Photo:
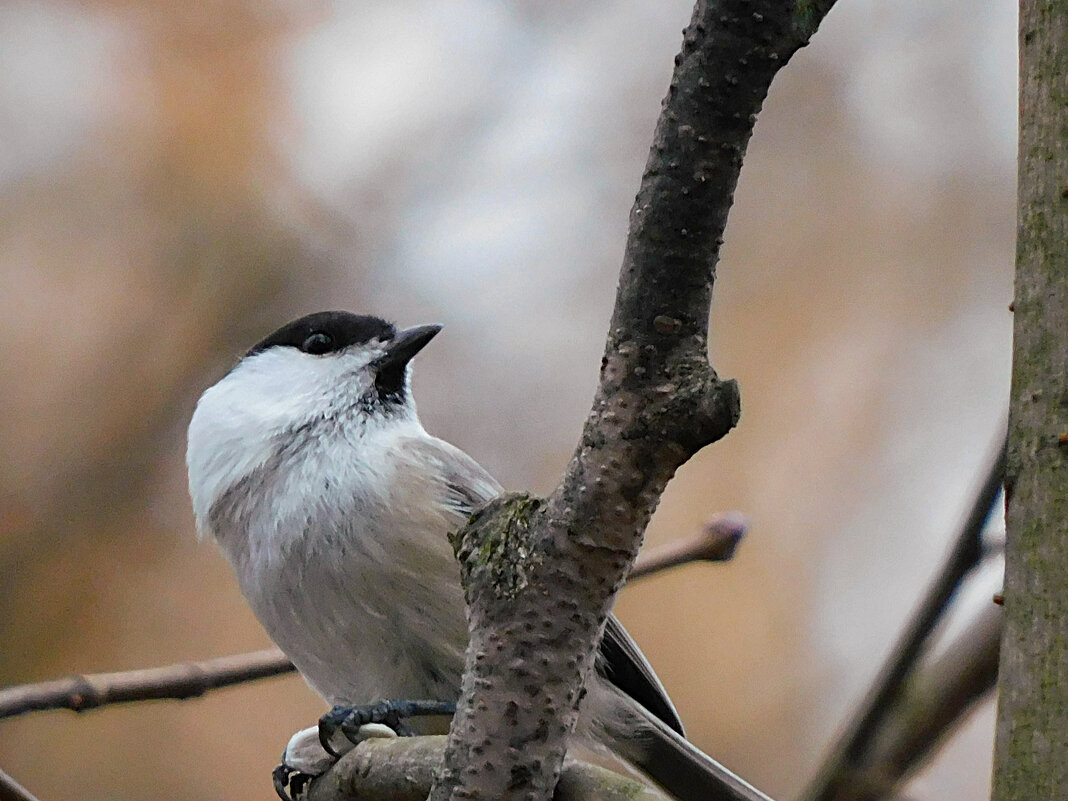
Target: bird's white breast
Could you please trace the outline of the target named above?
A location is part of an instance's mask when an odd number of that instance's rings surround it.
[[[414,414],[383,422],[352,415],[329,416],[281,433],[271,423],[278,410],[238,407],[238,398],[228,396],[225,380],[205,394],[191,424],[188,456],[192,491],[200,529],[214,538],[233,566],[243,592],[262,624],[312,685],[329,703],[365,703],[384,698],[453,698],[458,692],[467,634],[457,566],[446,536],[466,518],[439,501],[447,481],[433,462],[418,457],[419,450],[435,440],[425,433]]]

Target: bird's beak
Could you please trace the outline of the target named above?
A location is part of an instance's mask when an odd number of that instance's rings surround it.
[[[380,370],[389,367],[403,367],[421,350],[422,350],[441,329],[442,325],[423,325],[399,331],[387,345],[385,354],[377,360],[377,365]]]

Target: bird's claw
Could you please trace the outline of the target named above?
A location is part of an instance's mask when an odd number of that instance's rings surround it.
[[[316,777],[286,765],[283,754],[283,762],[274,768],[272,773],[273,785],[276,793],[282,801],[302,801],[308,790],[311,780]]]
[[[300,801],[307,794],[312,780],[324,773],[337,761],[337,757],[326,752],[319,743],[319,734],[317,725],[296,732],[290,739],[281,757],[281,764],[273,770],[272,777],[275,790],[283,801]]]
[[[325,751],[336,757],[341,756],[330,743],[339,730],[349,742],[355,744],[367,738],[366,727],[375,724],[385,725],[398,736],[411,736],[415,733],[405,722],[407,718],[423,716],[455,714],[455,702],[424,700],[384,700],[373,704],[356,706],[336,706],[319,719],[319,741]]]

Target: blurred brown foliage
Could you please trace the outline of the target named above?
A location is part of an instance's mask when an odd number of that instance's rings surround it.
[[[429,428],[469,450],[510,485],[548,488],[567,459],[592,389],[626,217],[673,52],[661,48],[686,21],[686,3],[603,2],[587,8],[508,6],[506,25],[476,1],[442,12],[517,35],[514,84],[496,88],[502,95],[538,92],[538,44],[557,42],[559,64],[596,45],[601,16],[634,39],[597,45],[638,64],[624,79],[594,72],[602,123],[581,163],[554,163],[554,181],[594,175],[596,204],[570,220],[588,261],[539,269],[537,259],[563,231],[539,228],[526,261],[497,265],[478,291],[438,296],[438,286],[479,284],[463,275],[418,273],[400,257],[411,211],[438,190],[442,206],[461,204],[425,175],[457,169],[465,143],[500,122],[492,108],[398,132],[396,148],[330,196],[300,174],[290,151],[304,140],[287,54],[343,13],[336,5],[224,0],[196,4],[22,1],[5,9],[0,59],[38,59],[44,88],[52,56],[76,65],[59,110],[20,101],[45,89],[0,82],[0,132],[29,130],[12,151],[22,160],[0,171],[0,594],[0,683],[27,681],[71,672],[133,668],[260,647],[267,643],[215,549],[194,539],[184,484],[183,429],[198,394],[265,330],[315,306],[353,307],[413,322],[445,319],[453,336],[417,368],[416,391]],[[618,611],[660,672],[696,742],[775,797],[792,798],[873,671],[934,565],[995,431],[1007,387],[1013,224],[1012,162],[981,125],[990,99],[968,82],[977,24],[958,26],[963,4],[948,1],[919,11],[926,32],[904,51],[931,73],[924,108],[901,113],[950,118],[945,151],[970,154],[939,169],[895,161],[872,144],[851,99],[858,37],[880,37],[882,21],[836,9],[825,30],[777,81],[751,146],[727,236],[712,319],[712,363],[743,386],[740,429],[680,471],[650,529],[652,542],[687,534],[723,507],[744,509],[756,523],[742,554],[728,566],[686,568],[627,590]],[[86,714],[49,713],[0,723],[0,765],[43,799],[270,797],[269,772],[289,735],[321,714],[321,702],[294,677],[218,693],[199,701],[141,705]],[[914,798],[974,798],[989,768],[989,735],[967,731],[943,756],[944,767],[914,787]],[[417,30],[424,6],[377,3],[358,9],[372,24]],[[552,275],[547,303],[515,304],[496,281],[524,288]],[[531,224],[521,205],[504,228]],[[551,202],[567,206],[569,195],[552,184]],[[397,76],[396,103],[414,102]],[[549,147],[519,135],[514,149]]]

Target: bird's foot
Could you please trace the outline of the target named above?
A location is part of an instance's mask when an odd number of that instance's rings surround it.
[[[339,757],[337,746],[339,731],[350,744],[356,744],[371,736],[384,736],[379,730],[386,727],[394,736],[411,736],[415,733],[405,722],[408,718],[424,716],[450,715],[455,713],[456,703],[451,701],[417,700],[385,700],[373,704],[347,707],[336,706],[319,720],[318,731],[319,742],[325,751]]]
[[[302,801],[306,794],[311,781],[316,776],[305,773],[287,765],[283,753],[283,760],[272,772],[273,785],[276,793],[282,801]]]
[[[328,752],[320,742],[318,725],[301,730],[293,735],[282,755],[281,763],[274,770],[272,775],[274,787],[282,801],[302,801],[310,787],[312,780],[326,772],[343,755],[356,746],[354,741],[338,732]],[[376,737],[393,738],[397,736],[389,727],[379,724],[368,724],[359,729],[356,742]]]
[[[404,719],[421,716],[454,714],[456,703],[424,700],[394,700],[353,707],[337,706],[321,718],[318,725],[304,729],[293,735],[283,753],[281,763],[274,770],[272,776],[275,790],[282,801],[302,801],[310,787],[312,780],[324,773],[342,756],[366,739],[409,736],[413,733]]]
[[[336,758],[324,750],[318,740],[318,727],[314,726],[301,730],[292,736],[281,757],[281,762],[272,773],[273,784],[276,792],[282,801],[301,801],[306,794],[313,779],[324,772],[335,762]]]

